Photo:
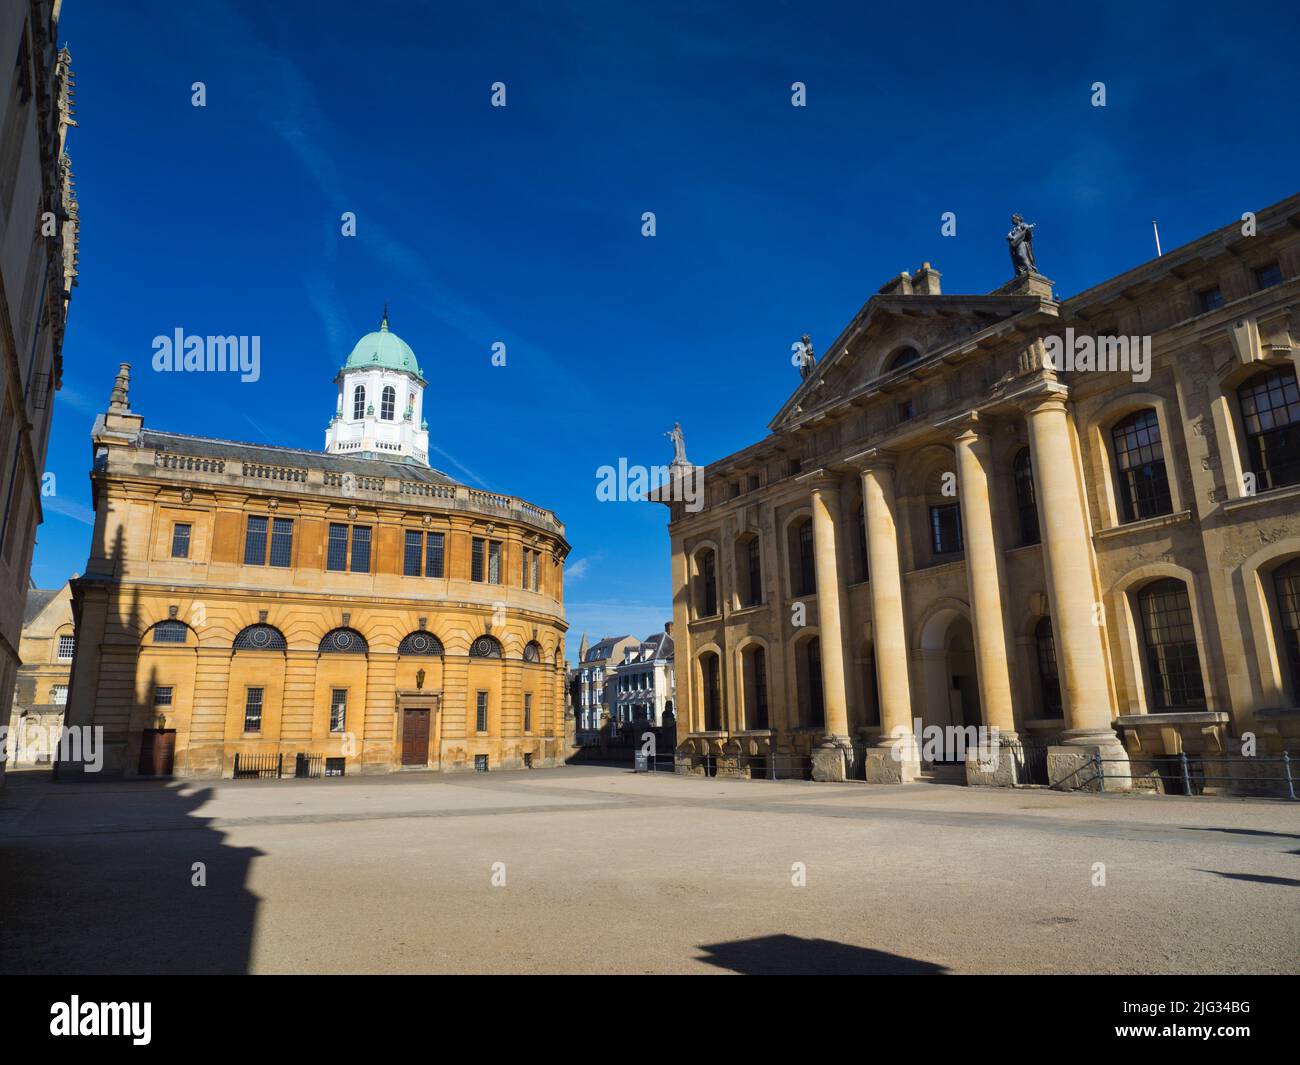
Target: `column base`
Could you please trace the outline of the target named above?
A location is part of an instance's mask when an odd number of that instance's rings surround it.
[[[1132,781],[1127,752],[1112,729],[1077,729],[1066,731],[1062,736],[1062,743],[1048,748],[1048,776],[1051,787],[1059,790],[1126,791],[1131,789]],[[1098,754],[1102,760],[1102,776],[1098,775],[1095,764]]]
[[[830,782],[841,782],[852,779],[854,763],[854,750],[848,737],[831,736],[821,745],[811,750],[812,776],[813,781]]]
[[[987,752],[968,750],[965,762],[967,786],[1013,787],[1021,783],[1019,760],[1016,756],[1015,749],[1018,738],[1016,733],[999,733],[997,745]],[[987,753],[990,757],[982,758],[982,753]]]
[[[920,772],[920,766],[916,756],[916,744],[900,743],[896,745],[892,740],[879,746],[869,749],[865,753],[864,766],[866,782],[876,784],[895,784],[910,783],[916,780]]]

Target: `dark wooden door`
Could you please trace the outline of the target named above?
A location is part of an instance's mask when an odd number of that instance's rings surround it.
[[[174,730],[147,729],[142,731],[138,774],[142,776],[172,776],[176,734]]]
[[[426,765],[428,761],[430,722],[430,711],[426,709],[404,709],[402,741],[402,765]]]

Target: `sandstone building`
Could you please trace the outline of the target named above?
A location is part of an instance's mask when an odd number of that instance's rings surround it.
[[[22,663],[18,671],[4,747],[8,765],[43,764],[52,761],[67,701],[71,668],[75,652],[75,641],[70,584],[66,583],[59,589],[30,588],[26,601],[19,650]]]
[[[42,519],[42,484],[54,399],[62,374],[62,349],[69,298],[76,281],[78,213],[69,160],[64,150],[67,129],[74,125],[69,52],[56,49],[59,2],[35,1],[0,5],[0,202],[0,704],[7,716],[21,659],[19,644],[36,530]]]
[[[995,725],[1009,750],[1043,749],[1051,781],[1064,786],[1096,752],[1117,765],[1139,754],[1233,755],[1249,737],[1261,752],[1300,751],[1300,200],[1296,195],[1063,301],[1034,267],[989,295],[945,295],[930,264],[890,281],[861,308],[777,412],[764,439],[704,468],[705,506],[696,514],[674,501],[670,518],[680,770],[723,773],[808,772],[820,779],[908,780],[929,770],[916,754],[896,758],[890,738],[934,725]],[[1019,755],[991,776],[969,760],[963,770],[970,781],[1013,783],[1028,771]],[[1106,370],[1056,359],[1064,343],[1107,353]],[[1139,355],[1150,338],[1150,373],[1120,359],[1122,338]]]
[[[93,429],[95,527],[86,574],[72,582],[77,641],[67,723],[104,727],[105,771],[133,775],[215,776],[234,772],[236,755],[244,767],[323,765],[328,772],[386,772],[414,767],[448,770],[554,766],[565,758],[563,565],[568,549],[563,526],[552,513],[523,500],[461,485],[428,465],[427,429],[421,411],[425,379],[411,348],[389,330],[386,314],[379,330],[362,337],[336,378],[338,397],[323,453],[210,439],[151,429],[129,405],[129,367],[122,365],[110,404]]]

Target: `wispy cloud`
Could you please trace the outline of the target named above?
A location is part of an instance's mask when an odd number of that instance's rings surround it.
[[[86,525],[93,526],[95,518],[93,510],[82,504],[57,496],[49,496],[42,501],[43,511],[59,514]]]
[[[586,576],[589,570],[592,561],[590,557],[586,557],[567,565],[565,569],[565,579],[570,582],[580,580]]]

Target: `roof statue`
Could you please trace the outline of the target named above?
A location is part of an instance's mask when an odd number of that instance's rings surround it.
[[[1017,278],[1027,273],[1038,273],[1032,245],[1034,224],[1027,224],[1021,215],[1013,214],[1011,219],[1013,227],[1006,237]]]

